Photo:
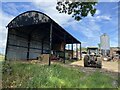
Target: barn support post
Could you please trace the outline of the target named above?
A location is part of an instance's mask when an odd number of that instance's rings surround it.
[[[77,43],[76,45],[76,59],[77,57]]]
[[[42,38],[41,49],[42,49],[41,54],[43,54],[43,50],[44,46],[43,48],[44,42],[44,40]]]
[[[72,41],[72,60],[73,58],[73,52],[74,54],[73,49],[73,38]]]
[[[29,33],[28,38],[28,44],[27,55],[27,60],[29,60],[29,57],[30,47],[31,35]]]
[[[63,63],[65,63],[66,55],[65,56],[66,50],[65,51],[66,44],[66,35],[64,33],[64,59]]]
[[[82,56],[81,53],[82,55],[81,50],[81,42],[80,45],[80,53],[79,51],[80,56],[80,60],[82,60]]]
[[[78,61],[78,45],[76,43],[76,57]]]
[[[70,44],[68,44],[68,50],[70,50]]]
[[[7,60],[7,54],[9,41],[9,30],[8,28],[7,39],[6,47],[5,54],[5,60]]]
[[[50,52],[49,55],[49,67],[51,63],[51,57],[52,51],[51,53],[52,47],[52,36],[53,26],[51,21],[50,28],[50,41],[49,48]]]

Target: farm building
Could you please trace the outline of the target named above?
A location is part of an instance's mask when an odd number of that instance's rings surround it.
[[[5,59],[12,60],[26,60],[37,59],[39,55],[44,54],[48,54],[49,56],[49,57],[53,54],[60,54],[64,61],[65,63],[65,54],[67,50],[65,48],[67,44],[71,44],[72,46],[73,47],[73,44],[80,44],[80,51],[81,49],[81,42],[79,41],[66,31],[59,25],[53,20],[48,16],[45,14],[41,12],[35,11],[28,11],[21,14],[16,17],[7,25],[8,31],[7,43],[6,48]],[[73,48],[72,49],[73,52]],[[77,56],[76,58],[78,58]],[[81,59],[81,56],[80,57]]]

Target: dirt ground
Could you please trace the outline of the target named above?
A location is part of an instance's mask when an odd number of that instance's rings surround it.
[[[120,72],[118,69],[119,68],[120,68],[118,64],[118,61],[102,61],[102,69],[112,72]],[[70,64],[70,65],[77,66],[84,67],[84,61],[82,60],[78,61],[77,61]],[[89,68],[90,69],[92,68],[87,67],[87,70]]]

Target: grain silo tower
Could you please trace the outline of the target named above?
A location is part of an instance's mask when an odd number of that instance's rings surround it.
[[[104,34],[100,36],[100,42],[101,54],[104,56],[109,56],[110,52],[110,41],[109,37],[105,32]]]

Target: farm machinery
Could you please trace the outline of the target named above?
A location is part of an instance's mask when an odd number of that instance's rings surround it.
[[[87,53],[84,58],[84,67],[91,67],[102,68],[102,64],[101,55],[99,53],[99,49],[96,47],[88,47],[87,49]]]

